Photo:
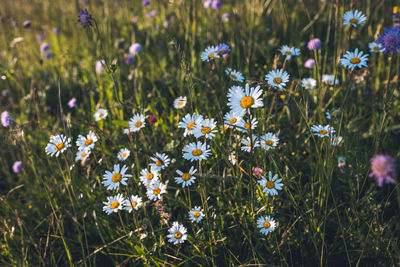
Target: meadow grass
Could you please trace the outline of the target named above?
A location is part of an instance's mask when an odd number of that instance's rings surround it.
[[[0,194],[1,264],[13,266],[49,265],[106,266],[188,266],[294,266],[397,266],[400,261],[400,191],[398,183],[380,186],[370,177],[370,159],[377,154],[386,154],[396,158],[400,157],[399,53],[369,53],[368,43],[376,41],[376,35],[393,26],[393,1],[295,0],[275,0],[224,1],[220,9],[204,8],[202,1],[177,0],[155,1],[144,7],[139,0],[107,1],[19,0],[2,0],[1,19],[0,89],[9,91],[0,97],[0,112],[8,110],[13,122],[8,128],[0,126]],[[232,85],[246,85],[262,88],[263,107],[250,110],[258,122],[257,128],[246,134],[224,126],[224,114],[229,111],[227,93]],[[212,155],[206,160],[190,162],[182,157],[182,149],[197,138],[184,135],[178,124],[186,114],[195,112],[218,122],[213,140],[198,139],[210,146]],[[161,174],[162,183],[167,183],[167,192],[158,203],[149,199],[139,179],[141,170],[148,167],[155,152],[167,153],[172,162]],[[108,215],[103,211],[104,201],[118,193],[128,196],[137,195],[143,198],[143,207],[130,213],[124,210]],[[250,152],[241,151],[241,141],[248,136],[253,138],[270,131],[280,137],[276,149],[264,150],[252,146]],[[127,185],[109,191],[102,183],[105,171],[111,171],[116,163],[129,166]],[[85,162],[75,161],[76,139],[92,130],[100,138]],[[269,170],[282,179],[283,187],[276,196],[266,195],[258,182],[262,177],[253,173],[255,167],[260,167],[267,178]],[[357,48],[369,54],[368,67],[351,71],[339,63],[344,54]],[[50,137],[59,133],[72,138],[72,147],[53,158],[44,151]],[[312,125],[332,125],[344,141],[333,147],[329,139],[313,136]],[[272,88],[264,78],[269,71],[282,68],[291,75],[285,89]],[[208,46],[227,43],[231,50],[227,56],[206,62],[201,60],[201,54]],[[168,242],[168,231],[175,220],[187,228],[187,240],[179,245]],[[192,165],[198,170],[194,184],[184,188],[175,182],[176,170],[188,171]],[[344,12],[358,9],[367,16],[366,24],[355,27],[343,24]],[[146,127],[128,135],[123,132],[133,114],[145,114]],[[257,219],[270,215],[276,222],[276,229],[264,236],[257,227]],[[285,44],[299,48],[302,54],[287,61],[278,50]],[[190,222],[188,213],[195,205],[204,209],[204,219],[198,223]],[[80,11],[85,9],[93,16],[92,26],[83,27],[77,22]],[[234,82],[224,73],[227,68],[237,69],[245,76],[245,83]],[[130,65],[125,63],[132,43],[140,43],[142,48]],[[306,42],[317,37],[322,41],[322,49],[309,52]],[[301,86],[301,79],[310,77],[316,80],[316,88],[307,90]],[[322,82],[322,74],[333,74],[340,84],[330,86]],[[187,105],[182,109],[174,109],[173,102],[179,96],[187,96]],[[122,148],[128,148],[131,154],[126,161],[118,162],[117,153]],[[108,117],[96,122],[93,116],[99,108],[107,109]],[[40,44],[49,43],[50,59],[40,50]],[[12,168],[14,161],[22,161],[22,169],[16,174]],[[315,59],[314,69],[305,68],[304,63],[309,58]],[[104,60],[103,70],[97,73],[95,66],[97,60]],[[72,108],[66,104],[74,96],[78,104]],[[233,151],[237,156],[236,164],[229,159]],[[221,19],[223,13],[230,13],[228,22]],[[338,164],[339,155],[346,159],[346,164]],[[31,20],[31,27],[22,27],[25,20]],[[146,16],[152,10],[157,11],[153,17]],[[324,114],[329,108],[331,120]],[[44,34],[44,40],[38,41],[39,34]]]

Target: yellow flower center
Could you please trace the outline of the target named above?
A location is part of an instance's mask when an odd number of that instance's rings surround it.
[[[243,98],[240,103],[243,108],[249,108],[254,104],[254,100],[251,96],[247,96]]]
[[[127,155],[127,153],[123,153],[122,156],[124,159]]]
[[[161,190],[160,188],[155,188],[153,191],[154,194],[156,195],[160,194]]]
[[[266,228],[267,229],[271,227],[269,226],[271,226],[269,222],[265,222],[263,225],[265,229]]]
[[[235,118],[231,118],[229,122],[232,124],[233,124],[237,122],[237,119]]]
[[[184,173],[182,176],[182,180],[186,181],[190,179],[191,177],[192,176],[188,173]]]
[[[309,83],[307,83],[306,86],[309,87],[312,85]]]
[[[154,176],[152,173],[148,173],[147,175],[147,179],[150,180],[151,180],[155,177]]]
[[[250,123],[246,122],[244,125],[245,128],[248,129],[250,128]]]
[[[120,173],[115,173],[112,177],[112,181],[115,183],[119,182],[121,180],[122,176]]]
[[[134,207],[138,204],[137,203],[133,201],[132,203],[131,201],[131,207],[134,208],[136,208]]]
[[[251,147],[252,143],[251,145],[251,142],[248,142],[248,145],[246,146]]]
[[[211,132],[211,128],[209,127],[205,127],[200,131],[204,134],[209,134],[207,133]]]
[[[87,153],[84,153],[80,156],[83,158],[85,158],[87,155]]]
[[[290,55],[292,54],[291,51],[285,51],[285,54]]]
[[[99,116],[101,119],[104,115],[105,114],[100,114]]]
[[[60,142],[61,143],[57,143],[55,147],[55,149],[59,151],[63,149],[64,148],[64,144]]]
[[[376,45],[373,49],[376,51],[379,51],[381,49],[377,46]]]
[[[275,187],[275,185],[273,181],[267,181],[266,186],[268,189],[271,189]]]
[[[359,64],[360,63],[360,59],[356,58],[352,58],[350,61],[350,63],[355,64]]]
[[[213,58],[214,57],[214,53],[210,53],[209,56],[209,58]]]
[[[179,232],[176,232],[174,235],[174,236],[176,239],[180,239],[182,236],[183,235]]]
[[[192,151],[192,155],[195,156],[199,156],[203,154],[201,153],[203,153],[201,149],[195,149]]]
[[[85,141],[85,145],[88,146],[92,144],[93,142],[93,140],[92,139],[88,139]]]
[[[159,160],[157,160],[155,164],[158,166],[162,166],[163,164],[164,163]]]
[[[271,140],[267,140],[266,143],[269,147],[270,146],[273,144],[273,141]]]
[[[320,130],[319,133],[319,134],[323,135],[327,134],[327,131],[323,129],[324,130]]]
[[[135,127],[137,127],[137,128],[141,126],[142,126],[143,123],[139,121],[135,123]]]
[[[234,74],[230,74],[230,75],[232,78],[237,79],[237,76]]]
[[[350,22],[350,23],[354,24],[358,23],[358,20],[355,18],[353,18],[349,20]]]
[[[191,130],[194,128],[195,124],[196,123],[192,122],[188,124],[187,127],[190,131]]]
[[[279,84],[283,81],[282,80],[280,77],[277,77],[273,79],[273,82],[277,84]]]
[[[334,139],[334,143],[337,143],[339,141],[336,137],[336,139]]]
[[[196,212],[193,213],[193,216],[196,218],[200,217],[200,213],[196,211]]]
[[[118,201],[114,201],[116,202],[111,203],[110,207],[111,209],[115,209],[119,207],[120,203]]]
[[[178,106],[180,106],[184,105],[184,100],[183,102],[182,100],[178,102]]]

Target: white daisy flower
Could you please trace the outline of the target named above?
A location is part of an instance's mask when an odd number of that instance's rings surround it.
[[[102,108],[98,109],[94,115],[95,121],[98,121],[106,118],[108,114],[108,111],[104,109],[100,109]]]
[[[268,151],[270,149],[275,149],[279,142],[279,138],[273,133],[269,132],[259,137],[260,141],[260,147]]]
[[[333,127],[329,125],[324,126],[320,125],[313,125],[312,127],[311,125],[311,130],[315,133],[313,134],[319,137],[327,137],[335,133],[335,131]]]
[[[125,200],[124,205],[124,209],[131,213],[133,209],[137,210],[142,206],[143,202],[142,203],[142,198],[136,195],[132,195],[131,197]]]
[[[135,114],[130,120],[128,123],[129,127],[129,131],[132,132],[136,132],[138,131],[145,126],[145,119],[144,115],[140,114]]]
[[[277,69],[279,70],[272,70],[265,76],[265,80],[267,81],[269,85],[276,88],[283,89],[286,85],[287,82],[289,82],[289,78],[290,76],[287,72],[282,69]]]
[[[269,216],[262,217],[264,216],[260,217],[259,217],[257,221],[257,227],[260,228],[260,232],[265,235],[267,236],[269,232],[273,231],[276,227],[276,225],[275,221]]]
[[[118,160],[121,161],[125,161],[130,155],[130,150],[126,148],[122,148],[118,153]]]
[[[159,180],[159,171],[154,166],[150,166],[150,170],[147,168],[141,170],[140,175],[140,180],[144,186],[148,186],[152,183]]]
[[[314,89],[316,85],[317,84],[315,79],[311,78],[305,78],[303,79],[302,80],[302,87],[305,89]]]
[[[235,164],[239,161],[237,161],[237,157],[235,152],[232,152],[229,156],[229,160],[231,161],[233,165],[237,165]]]
[[[171,161],[168,156],[164,153],[155,153],[150,159],[154,161],[154,163],[150,163],[150,167],[151,166],[155,168],[160,171],[161,170],[165,169],[169,165]]]
[[[263,90],[260,89],[260,86],[250,88],[249,84],[245,84],[245,90],[239,86],[233,86],[230,88],[227,96],[229,101],[228,104],[233,112],[240,114],[245,110],[245,111],[251,108],[258,108],[264,106],[262,98]]]
[[[158,200],[162,200],[162,194],[163,194],[167,193],[167,189],[166,191],[167,185],[165,184],[163,184],[158,180],[149,185],[147,188],[147,190],[146,194],[149,199],[154,201]]]
[[[212,139],[217,131],[217,129],[215,129],[217,125],[217,124],[212,117],[211,119],[204,119],[201,124],[198,124],[194,127],[193,132],[194,136],[197,138],[204,136],[208,139]]]
[[[193,130],[196,125],[201,124],[203,120],[203,116],[195,113],[191,114],[193,115],[187,114],[185,116],[182,122],[179,122],[178,128],[181,128],[185,129],[184,136],[188,136],[187,135],[193,134]]]
[[[337,146],[338,145],[342,142],[343,138],[341,136],[333,135],[331,137],[331,143],[333,146]]]
[[[128,168],[125,164],[120,170],[120,165],[115,163],[113,172],[106,170],[105,174],[103,175],[103,179],[102,183],[108,190],[112,190],[118,188],[120,184],[125,185],[127,184],[126,181],[128,178],[133,176],[130,174],[125,174]]]
[[[215,59],[220,57],[217,50],[217,47],[213,46],[210,46],[206,48],[205,51],[202,52],[201,57],[202,61],[206,61],[208,62]]]
[[[282,55],[286,56],[287,61],[288,60],[291,59],[292,56],[296,56],[300,55],[300,49],[298,49],[294,47],[290,47],[286,45],[283,45],[280,49],[279,51],[283,54]]]
[[[77,140],[76,143],[77,147],[78,145],[78,150],[91,149],[93,149],[95,145],[95,142],[99,141],[98,140],[98,136],[97,138],[96,134],[91,131],[90,130],[88,134],[86,137],[82,135],[79,135]]]
[[[232,68],[227,68],[225,71],[226,75],[230,77],[233,81],[243,82],[244,81],[244,77],[243,77],[242,73],[241,73],[238,71],[231,69]]]
[[[69,147],[71,147],[70,141],[71,143],[71,138],[68,138],[62,134],[61,135],[51,136],[49,142],[46,147],[45,149],[46,153],[50,155],[50,156],[54,156],[54,154],[57,158],[61,152],[62,153]]]
[[[328,84],[332,86],[333,85],[337,85],[339,84],[339,80],[337,79],[335,79],[334,75],[323,74],[322,77],[322,82]]]
[[[251,125],[251,130],[255,130],[258,124],[258,122],[256,118],[252,118],[250,115],[251,123],[250,125],[250,121],[248,118],[246,121],[243,119],[240,120],[237,125],[240,132],[246,133],[250,132],[250,127]]]
[[[357,47],[354,52],[346,51],[346,53],[344,56],[344,58],[340,59],[341,64],[345,67],[347,67],[353,70],[357,67],[358,68],[367,67],[367,63],[369,54],[364,54],[363,50],[359,52]]]
[[[199,223],[203,218],[204,216],[203,209],[201,207],[197,206],[196,206],[190,210],[189,213],[189,219],[193,222]]]
[[[224,119],[224,123],[230,128],[237,128],[233,126],[237,126],[240,121],[241,121],[243,116],[245,112],[244,110],[240,113],[238,113],[231,111],[225,114]]]
[[[91,150],[89,149],[81,149],[83,150],[78,150],[76,154],[76,161],[80,161],[79,160],[83,161],[87,159],[91,153]]]
[[[207,146],[205,142],[204,144],[199,141],[197,143],[193,142],[187,145],[183,148],[183,153],[184,151],[183,158],[184,158],[191,161],[200,160],[207,160],[207,159],[211,153],[209,146]]]
[[[177,98],[174,101],[174,107],[177,109],[182,109],[184,106],[185,108],[185,106],[187,102],[187,97],[185,96],[183,97],[181,96]]]
[[[384,46],[383,48],[382,44],[374,42],[372,42],[368,44],[370,51],[370,52],[375,53],[383,52],[384,50]]]
[[[260,144],[256,137],[254,135],[253,138],[253,145],[251,142],[250,137],[248,137],[242,140],[241,144],[242,144],[241,150],[248,152],[252,151],[251,150],[251,147],[253,147],[253,149],[260,146]]]
[[[363,25],[367,19],[367,18],[361,11],[356,10],[356,11],[346,11],[343,17],[343,24],[346,25],[351,25],[355,27],[358,25]]]
[[[331,116],[329,108],[325,113],[326,117],[327,120],[331,120]]]
[[[123,204],[125,201],[125,200],[122,194],[119,194],[115,196],[111,196],[107,197],[107,201],[102,203],[106,206],[103,207],[103,211],[104,211],[109,215],[113,213],[113,212],[117,213],[119,211],[117,210],[122,210],[123,206]]]
[[[278,174],[275,174],[273,177],[271,171],[269,171],[269,177],[267,178],[263,176],[261,176],[261,180],[258,180],[258,182],[263,188],[263,193],[264,193],[271,196],[279,194],[277,190],[281,190],[283,186],[282,179],[280,178],[278,178]]]
[[[196,169],[192,166],[189,171],[190,172],[183,173],[182,171],[178,170],[176,170],[176,172],[179,176],[180,177],[175,177],[175,182],[178,184],[182,184],[182,188],[189,186],[193,184],[196,178],[194,175],[197,171],[197,169]]]
[[[340,156],[338,158],[338,167],[342,167],[345,166],[346,162],[346,159],[344,157]]]
[[[187,238],[187,233],[186,235],[187,230],[185,227],[177,222],[173,222],[172,226],[168,231],[170,234],[167,235],[168,239],[169,242],[174,244],[183,243]]]

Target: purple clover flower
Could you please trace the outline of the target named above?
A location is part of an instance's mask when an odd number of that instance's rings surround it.
[[[68,105],[70,108],[74,108],[75,107],[77,102],[75,97],[74,97],[70,99],[68,103]]]
[[[11,125],[12,121],[11,122],[11,117],[8,112],[9,111],[5,111],[1,113],[1,122],[4,127],[7,128]]]
[[[125,61],[126,65],[131,65],[129,64],[133,63],[134,59],[134,56],[130,55],[128,55],[125,57]]]
[[[309,69],[313,69],[314,68],[315,60],[313,59],[308,59],[307,61],[306,59],[305,65],[304,63],[305,68]]]
[[[369,177],[375,177],[378,183],[379,188],[380,187],[385,183],[390,183],[394,184],[395,182],[393,178],[395,175],[395,170],[396,168],[395,163],[395,159],[389,156],[379,154],[374,157],[371,161],[371,168],[372,172],[369,175]]]
[[[14,162],[14,163],[12,167],[14,173],[19,173],[21,170],[23,165],[21,161],[18,161]]]
[[[384,49],[385,54],[390,51],[392,54],[395,49],[398,53],[400,50],[400,28],[399,26],[395,26],[390,29],[385,28],[384,30],[384,34],[378,35],[378,39],[375,43],[380,43]]]
[[[316,38],[315,38],[311,40],[310,40],[307,45],[307,48],[312,51],[314,50],[318,50],[322,47],[322,43],[320,39]]]
[[[82,27],[91,27],[92,25],[92,17],[88,12],[86,8],[84,11],[80,11],[78,22],[80,23]]]

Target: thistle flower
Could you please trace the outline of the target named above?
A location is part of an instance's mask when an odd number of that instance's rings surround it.
[[[314,50],[318,50],[322,47],[322,43],[320,39],[316,38],[313,39],[312,39],[308,42],[307,47],[307,48],[312,51]]]
[[[86,8],[84,11],[80,11],[78,22],[80,23],[82,27],[86,27],[88,28],[92,26],[92,17],[88,12]]]
[[[131,45],[129,49],[129,53],[132,55],[135,55],[139,53],[141,49],[141,45],[139,43],[135,43]]]
[[[14,173],[19,173],[22,168],[23,165],[21,161],[18,161],[14,162],[14,163],[12,167]]]
[[[11,124],[11,117],[8,112],[9,111],[5,111],[1,113],[1,122],[3,126],[3,127],[8,128]]]
[[[369,177],[375,177],[378,183],[379,188],[380,187],[385,183],[390,183],[394,184],[395,182],[393,178],[395,175],[395,170],[396,168],[395,163],[395,159],[391,157],[386,155],[378,154],[371,161],[371,168],[372,172],[369,175]]]
[[[381,44],[384,49],[385,54],[390,51],[392,54],[395,49],[398,53],[400,50],[400,28],[399,26],[395,26],[390,29],[385,28],[383,34],[379,35],[378,36],[378,40],[375,42]]]
[[[221,6],[222,4],[222,2],[218,0],[213,0],[211,4],[211,8],[218,10]]]
[[[314,68],[315,60],[313,59],[308,59],[307,61],[306,59],[305,65],[304,63],[305,68],[309,69],[313,69]]]

